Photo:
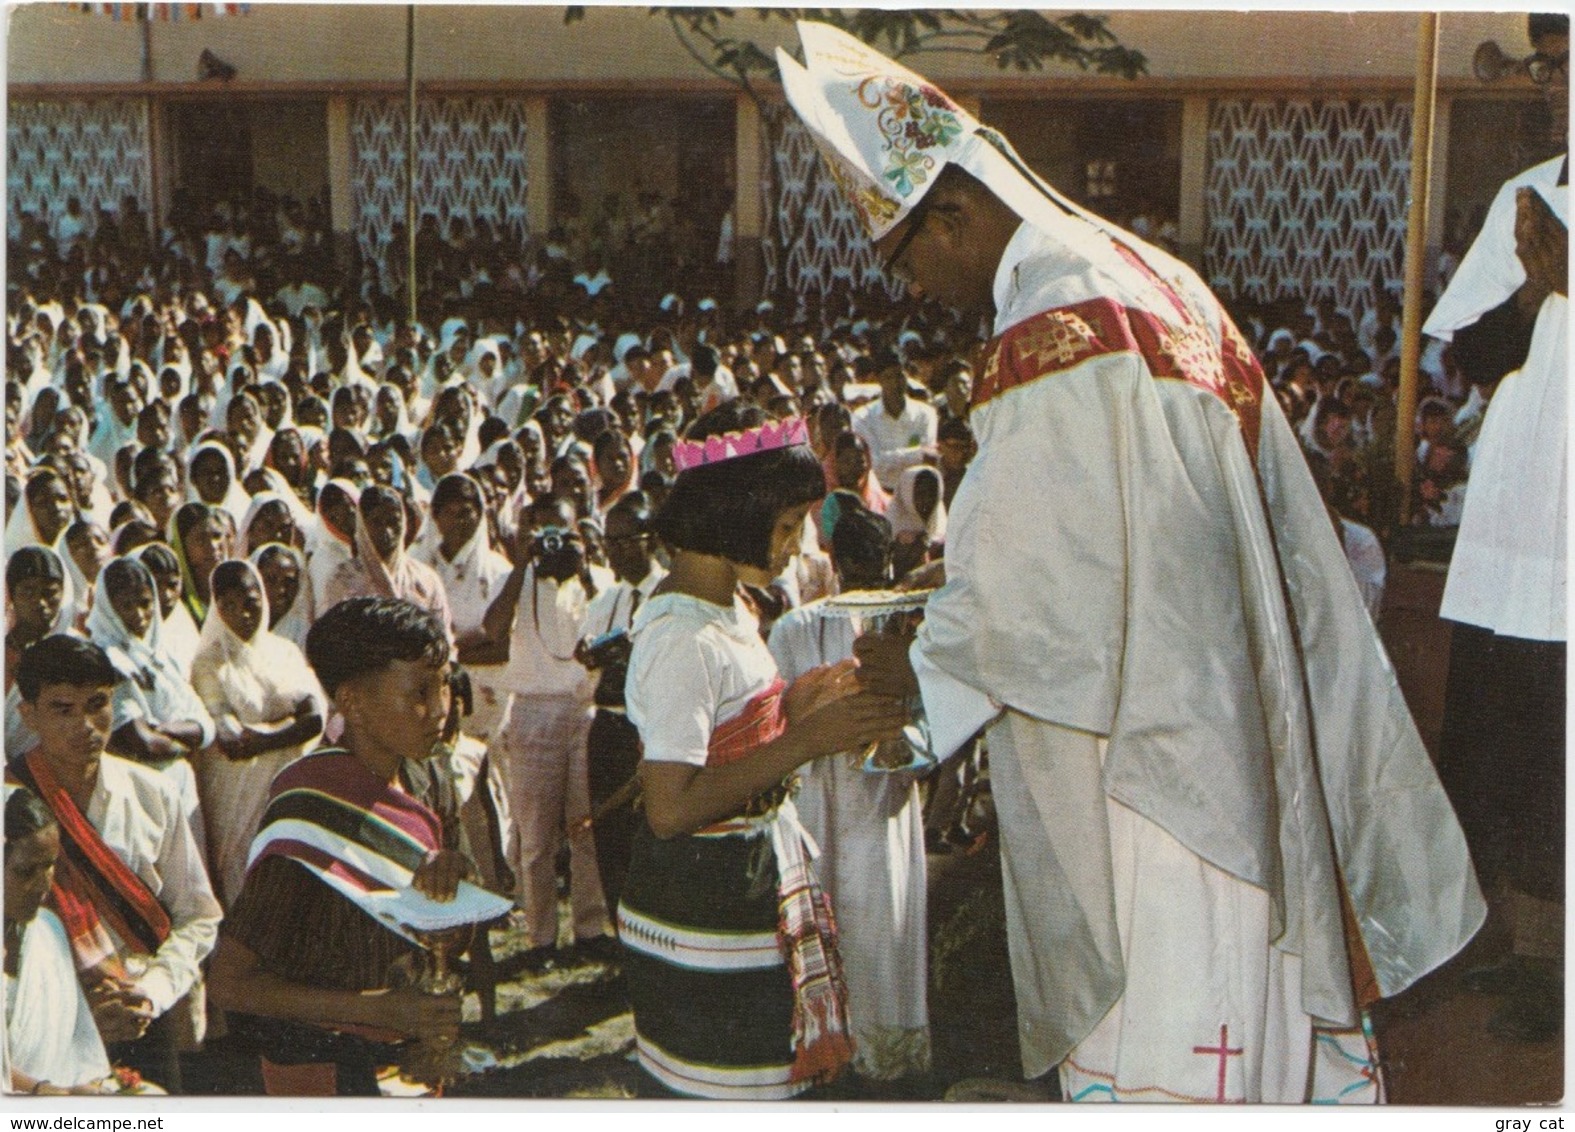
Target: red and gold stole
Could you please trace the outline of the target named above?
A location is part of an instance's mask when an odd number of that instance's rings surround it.
[[[1142,357],[1155,378],[1179,380],[1210,392],[1221,399],[1236,415],[1250,454],[1256,460],[1265,377],[1255,356],[1229,317],[1220,311],[1221,333],[1218,344],[1199,312],[1193,310],[1171,285],[1122,244],[1115,242],[1116,251],[1164,298],[1171,310],[1165,317],[1100,296],[1042,312],[1017,323],[986,345],[971,401],[976,407],[1007,391],[1105,354],[1136,353]]]

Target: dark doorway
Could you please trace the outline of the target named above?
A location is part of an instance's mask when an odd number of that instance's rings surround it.
[[[733,100],[709,98],[584,98],[555,98],[551,108],[554,179],[554,222],[579,263],[605,265],[624,297],[652,303],[677,278],[699,291],[714,289],[715,260],[723,219],[733,204],[735,107]]]
[[[175,104],[170,111],[176,154],[176,186],[202,216],[220,201],[250,201],[254,178],[251,121],[248,106],[231,102]]]

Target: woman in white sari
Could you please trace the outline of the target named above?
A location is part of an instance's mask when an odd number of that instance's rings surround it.
[[[95,587],[96,600],[85,625],[88,636],[107,653],[112,664],[123,678],[115,690],[110,750],[163,770],[179,788],[185,810],[198,839],[202,840],[198,795],[189,757],[214,743],[216,732],[211,716],[163,642],[163,629],[154,580],[146,565],[131,556],[113,559],[101,570]]]
[[[469,475],[457,473],[443,477],[434,490],[431,509],[410,555],[436,572],[448,601],[460,663],[466,664],[472,681],[475,705],[464,730],[485,740],[501,721],[509,694],[503,682],[504,665],[483,663],[489,641],[481,623],[512,569],[509,559],[490,547],[484,497],[479,484]]]
[[[199,629],[186,603],[182,601],[182,581],[180,563],[173,549],[163,542],[151,542],[139,548],[132,554],[147,567],[154,579],[162,623],[163,646],[189,680],[199,643]]]
[[[276,543],[267,543],[255,549],[249,558],[262,576],[270,610],[269,629],[304,650],[306,635],[315,619],[305,557],[297,547]]]
[[[326,700],[299,647],[270,630],[268,602],[261,575],[249,561],[231,560],[218,565],[212,575],[213,612],[204,625],[192,683],[217,723],[218,742],[197,759],[197,772],[215,881],[222,901],[228,908],[239,895],[246,869],[248,849],[266,804],[274,775],[305,752],[322,733]]]
[[[37,795],[24,787],[6,787],[4,810],[4,959],[5,985],[4,1087],[7,1092],[40,1095],[89,1095],[116,1092],[110,1062],[78,979],[70,942],[59,917],[41,904],[51,888],[54,866],[60,851],[60,832],[53,814]]]

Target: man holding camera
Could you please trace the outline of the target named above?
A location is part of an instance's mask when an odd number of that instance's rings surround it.
[[[611,957],[613,950],[592,837],[586,821],[590,812],[586,757],[595,679],[574,655],[590,600],[615,582],[609,570],[588,563],[570,503],[542,497],[524,513],[515,567],[482,624],[488,639],[507,644],[503,684],[512,696],[494,747],[514,817],[517,847],[512,855],[530,943],[525,962],[529,969],[544,970],[556,961],[557,928],[556,857],[565,835],[570,845],[570,894],[576,949],[591,958]]]

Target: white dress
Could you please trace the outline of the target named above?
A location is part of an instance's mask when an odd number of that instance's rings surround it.
[[[230,740],[239,736],[247,726],[269,723],[292,714],[303,699],[312,700],[320,717],[326,716],[328,702],[298,646],[263,627],[248,641],[243,641],[225,624],[216,603],[202,629],[201,646],[193,666],[193,685],[214,718],[219,736]],[[239,897],[246,870],[248,851],[268,801],[273,779],[283,768],[317,744],[317,736],[303,743],[274,749],[245,760],[231,761],[216,744],[197,757],[197,774],[215,887],[226,909]],[[267,600],[263,597],[262,626],[268,622]],[[256,583],[262,589],[255,567],[251,567]]]
[[[54,912],[45,906],[23,930],[17,976],[5,978],[5,1035],[8,1066],[34,1079],[65,1088],[89,1084],[110,1076],[111,1066],[86,999],[78,982],[72,952],[64,927]]]
[[[1443,618],[1488,629],[1501,636],[1540,641],[1563,641],[1566,637],[1568,449],[1567,428],[1569,305],[1565,295],[1549,294],[1539,310],[1525,364],[1502,379],[1492,397],[1473,450],[1471,472],[1441,609]],[[1568,221],[1568,187],[1557,184],[1566,160],[1562,155],[1525,171],[1505,183],[1494,199],[1480,233],[1424,326],[1424,333],[1446,341],[1513,295],[1527,277],[1515,250],[1516,191],[1534,188],[1561,220]]]
[[[848,988],[848,1010],[855,1048],[853,1068],[864,1077],[886,1081],[928,1069],[932,1057],[927,1005],[927,875],[922,815],[916,779],[910,772],[868,773],[854,762],[862,756],[851,752],[820,758],[802,767],[794,799],[801,822],[820,847],[814,868],[833,905]],[[857,627],[851,618],[820,616],[820,602],[786,612],[773,626],[768,643],[784,680],[790,683],[810,669],[851,657]]]

